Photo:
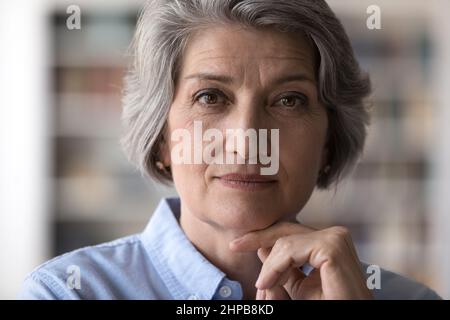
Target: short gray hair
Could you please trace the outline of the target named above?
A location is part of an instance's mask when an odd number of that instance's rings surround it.
[[[365,99],[371,92],[370,79],[366,73],[362,72],[355,58],[350,42],[342,25],[325,1],[321,0],[149,0],[141,12],[131,47],[132,63],[124,80],[123,111],[122,115],[123,133],[121,143],[127,157],[142,173],[163,182],[171,182],[170,171],[161,170],[156,165],[159,149],[169,110],[174,96],[175,84],[184,48],[193,32],[212,25],[238,24],[255,28],[270,27],[280,31],[297,32],[310,38],[315,45],[319,56],[319,62],[317,71],[319,101],[325,105],[329,121],[327,142],[329,170],[319,173],[316,187],[325,189],[334,182],[338,184],[339,180],[353,168],[362,152],[370,119]]]

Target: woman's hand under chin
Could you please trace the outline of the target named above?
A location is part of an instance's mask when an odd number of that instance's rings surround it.
[[[255,285],[258,289],[256,299],[268,300],[275,299],[373,299],[372,295],[366,285],[366,281],[361,269],[359,261],[348,230],[342,227],[333,227],[321,230],[314,230],[297,223],[279,222],[266,229],[248,233],[230,243],[230,249],[236,251],[257,251],[259,257],[263,263],[258,279]],[[315,269],[307,276],[298,268],[307,263]]]

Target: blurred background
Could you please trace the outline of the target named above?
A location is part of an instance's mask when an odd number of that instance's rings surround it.
[[[36,266],[52,257],[83,246],[95,244],[142,231],[161,196],[176,195],[174,190],[143,179],[127,162],[119,146],[122,76],[129,60],[125,52],[133,34],[141,0],[80,0],[76,1],[16,0],[0,2],[0,244],[0,299],[14,299],[24,277]],[[345,26],[362,67],[371,73],[374,88],[371,126],[364,155],[356,170],[334,190],[315,192],[299,217],[302,222],[319,228],[339,224],[350,228],[361,259],[413,278],[433,288],[445,299],[450,297],[450,136],[450,0],[388,0],[378,1],[334,0],[328,2]],[[369,30],[366,25],[368,5],[377,5],[381,10],[381,29]],[[69,30],[66,24],[69,14],[67,8],[75,3],[81,10],[81,29]]]

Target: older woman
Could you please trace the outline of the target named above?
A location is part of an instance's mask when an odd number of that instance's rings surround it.
[[[21,297],[44,299],[301,299],[439,298],[434,292],[420,284],[386,271],[381,271],[381,285],[372,290],[368,288],[366,265],[360,262],[348,231],[344,228],[335,226],[322,230],[316,230],[296,222],[296,216],[306,204],[315,187],[326,188],[337,183],[354,165],[363,148],[369,116],[363,100],[370,92],[369,78],[360,70],[343,27],[324,1],[302,0],[269,1],[261,0],[153,0],[148,2],[140,18],[133,46],[134,62],[126,79],[123,116],[125,134],[122,143],[129,158],[144,174],[166,182],[173,182],[180,197],[162,200],[143,233],[96,246],[81,249],[56,258],[36,269],[25,281]],[[194,143],[194,138],[180,142],[179,130],[192,137],[198,136],[194,129],[199,124],[202,130],[215,130],[215,134]],[[209,144],[209,152],[199,152],[203,160],[206,153],[213,157],[212,161],[179,161],[180,156],[194,153]],[[268,142],[266,156],[277,163],[275,171],[263,175],[262,142]],[[246,133],[243,141],[251,141],[242,148],[242,143],[229,143],[230,137],[226,132],[231,129]],[[255,143],[248,132],[263,129],[277,134],[258,136],[257,155],[250,152]]]

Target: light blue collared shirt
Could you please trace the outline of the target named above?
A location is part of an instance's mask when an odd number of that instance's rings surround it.
[[[241,300],[243,296],[242,288],[239,282],[228,279],[226,275],[211,263],[196,249],[183,232],[178,223],[180,212],[180,199],[176,198],[162,199],[143,233],[122,238],[111,242],[79,249],[59,256],[43,264],[34,270],[25,280],[19,296],[22,299],[170,299]],[[420,284],[388,271],[381,269],[381,289],[372,290],[376,299],[440,299],[435,292]]]

